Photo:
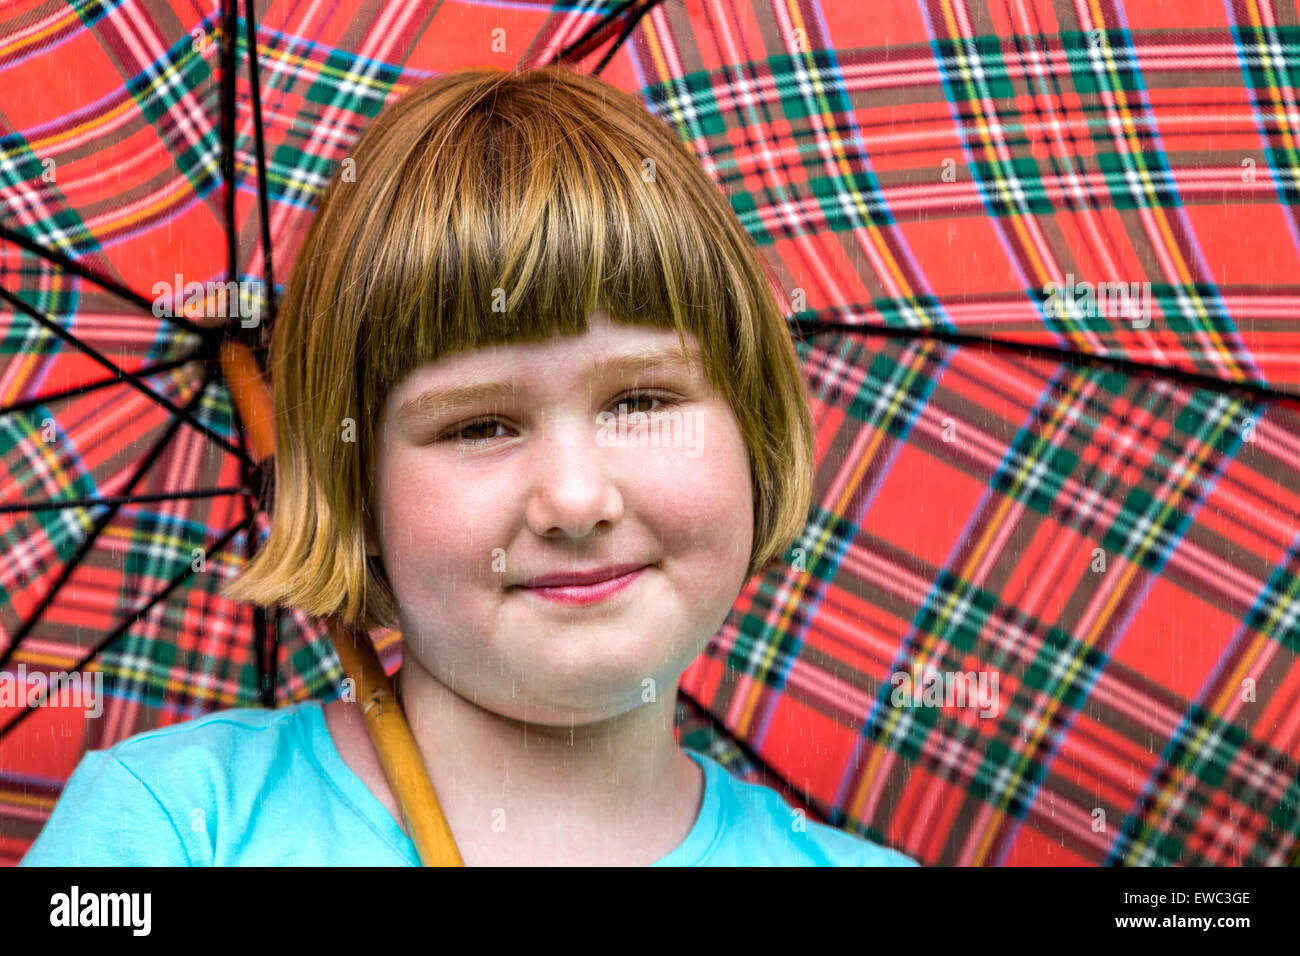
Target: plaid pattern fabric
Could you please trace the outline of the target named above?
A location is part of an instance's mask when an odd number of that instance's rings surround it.
[[[693,703],[682,726],[738,770],[812,803],[827,818],[934,864],[1283,864],[1298,842],[1300,640],[1300,404],[1265,394],[1225,393],[1122,366],[1110,369],[840,330],[800,338],[818,431],[818,490],[811,519],[786,570],[756,581],[682,686]],[[933,2],[876,4],[866,18],[854,4],[662,3],[644,19],[603,75],[635,89],[698,153],[765,254],[800,326],[924,327],[1124,359],[1298,394],[1300,370],[1295,303],[1297,157],[1293,142],[1295,11],[1264,4],[1107,3],[1102,8]],[[901,693],[930,672],[999,681],[997,712]],[[1150,283],[1147,313],[1101,308],[1101,286]],[[1095,300],[1050,301],[1050,284],[1094,283]]]
[[[801,346],[812,385],[820,448],[816,511],[800,542],[809,570],[770,576],[744,595],[726,629],[688,674],[684,689],[836,821],[862,821],[868,834],[930,861],[959,864],[1088,863],[1280,864],[1294,838],[1297,614],[1298,476],[1287,463],[1300,445],[1300,418],[1291,407],[1265,408],[1212,391],[1183,389],[1156,378],[1101,373],[924,343],[876,345],[838,335]],[[899,698],[900,676],[932,671],[995,680],[997,706],[919,706],[915,691]],[[1255,438],[1243,443],[1237,423],[1254,418]]]
[[[1289,394],[1300,395],[1295,276],[1295,12],[1260,3],[1107,3],[1097,7],[910,0],[863,9],[849,2],[755,4],[664,0],[639,21],[600,76],[639,95],[696,151],[765,255],[791,315],[818,431],[815,508],[786,565],[750,582],[718,636],[683,678],[679,736],[821,817],[934,864],[1282,864],[1300,842],[1296,647],[1300,642],[1300,422]],[[0,16],[0,85],[15,91],[0,108],[0,222],[145,294],[160,277],[225,278],[219,124],[220,4],[14,4]],[[352,3],[321,7],[255,2],[274,278],[284,283],[319,195],[371,118],[417,81],[460,66],[543,64],[621,4]],[[214,595],[251,543],[241,536],[102,657],[113,696],[103,721],[44,709],[0,742],[0,855],[21,856],[82,750],[203,711],[257,700],[248,612]],[[65,666],[206,541],[239,521],[245,498],[229,496],[126,506],[105,526],[77,578],[9,664]],[[117,386],[1,418],[3,502],[122,493],[133,462],[173,420],[137,390]],[[0,285],[133,371],[189,355],[186,337],[12,244],[0,242]],[[238,486],[237,432],[224,388],[189,364],[151,376],[157,390],[208,428],[180,427],[135,492]],[[0,627],[11,637],[91,529],[98,511],[0,514]],[[105,378],[104,370],[0,300],[0,402],[3,406]],[[234,113],[238,277],[263,275],[251,89],[241,67]],[[286,614],[279,625],[278,700],[331,695],[338,665],[313,623]],[[926,328],[1044,348],[1032,356],[885,334]],[[930,675],[983,681],[994,707],[928,697]],[[1071,354],[1107,356],[1202,376],[1184,380],[1127,366],[1081,368]],[[45,418],[76,442],[40,442]],[[1272,388],[1233,394],[1214,379]],[[574,64],[591,72],[604,48]]]

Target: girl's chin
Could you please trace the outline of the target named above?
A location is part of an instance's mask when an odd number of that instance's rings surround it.
[[[671,681],[643,677],[644,669],[631,676],[623,673],[596,673],[589,671],[581,675],[554,675],[542,684],[533,679],[527,686],[508,685],[490,698],[480,695],[476,703],[504,716],[533,723],[569,726],[572,722],[589,723],[605,721],[661,701],[675,688]],[[535,669],[534,677],[541,676]]]
[[[642,704],[638,698],[633,704],[621,707],[614,702],[588,703],[581,706],[567,706],[551,703],[527,707],[513,706],[494,711],[500,715],[532,728],[550,728],[564,731],[567,735],[573,728],[608,723],[646,705]]]

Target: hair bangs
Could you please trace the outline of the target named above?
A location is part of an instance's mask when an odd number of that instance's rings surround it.
[[[537,341],[586,331],[588,317],[599,307],[617,321],[676,329],[686,352],[686,331],[697,336],[707,359],[726,355],[722,337],[712,334],[726,307],[717,279],[727,268],[703,227],[659,180],[661,160],[637,154],[636,142],[612,135],[608,128],[567,112],[557,103],[538,96],[537,102],[495,103],[494,110],[469,111],[455,130],[428,137],[413,150],[385,219],[387,255],[357,256],[358,269],[369,258],[377,267],[372,276],[354,278],[370,295],[362,310],[383,334],[368,337],[368,378],[360,384],[367,400],[378,401],[418,364],[484,346]],[[642,142],[642,151],[662,149],[659,144]]]

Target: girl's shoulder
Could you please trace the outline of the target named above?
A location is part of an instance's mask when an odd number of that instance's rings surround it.
[[[240,731],[264,731],[270,728],[287,728],[290,724],[302,721],[310,708],[320,708],[322,702],[315,700],[304,700],[278,708],[232,708],[224,710],[214,710],[207,714],[139,732],[113,744],[113,749],[133,749],[138,745],[153,740],[197,739],[204,736],[218,736]]]
[[[309,700],[278,708],[237,708],[216,711],[187,720],[137,733],[104,749],[89,751],[82,760],[101,754],[105,762],[121,764],[137,775],[145,786],[170,793],[228,791],[241,788],[246,781],[271,772],[274,764],[310,747],[319,726],[323,726],[319,701]]]
[[[174,792],[185,782],[206,789],[225,781],[243,777],[257,769],[255,765],[279,754],[298,749],[295,744],[310,737],[312,708],[320,709],[320,701],[305,701],[277,709],[243,708],[221,710],[138,733],[103,748],[87,750],[76,770],[93,766],[121,766],[131,771],[147,787]]]
[[[265,865],[297,855],[310,864],[330,859],[331,846],[345,836],[344,844],[390,860],[400,858],[385,845],[375,846],[365,822],[345,799],[339,801],[328,770],[321,770],[325,725],[319,701],[312,700],[277,709],[246,708],[220,711],[134,735],[107,748],[88,751],[77,766],[24,863],[28,865]]]
[[[776,789],[735,776],[721,763],[706,753],[695,753],[705,771],[712,796],[706,795],[704,807],[716,816],[717,836],[703,865],[718,866],[920,866],[916,860],[900,852],[840,829],[808,819],[807,809],[792,807]]]
[[[309,718],[311,709],[322,707],[318,700],[307,700],[274,709],[266,708],[235,708],[214,711],[200,716],[144,731],[121,740],[107,749],[119,756],[155,746],[173,746],[241,736],[246,733],[287,732],[300,725]]]

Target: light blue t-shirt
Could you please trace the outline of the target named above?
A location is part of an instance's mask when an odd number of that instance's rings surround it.
[[[132,737],[104,751],[88,751],[73,772],[52,814],[19,866],[420,866],[415,847],[386,808],[341,758],[329,733],[320,701],[310,700],[281,709],[229,709]],[[739,780],[709,756],[686,750],[704,770],[706,783],[698,818],[682,844],[652,866],[917,866],[910,857],[811,820],[796,828],[794,813],[775,790]]]

